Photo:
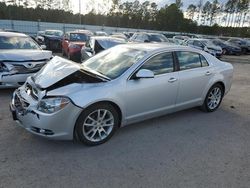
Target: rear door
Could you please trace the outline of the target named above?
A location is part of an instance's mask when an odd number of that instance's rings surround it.
[[[213,74],[213,71],[211,67],[206,60],[201,54],[193,52],[185,51],[177,51],[179,52],[175,52],[178,61],[179,67],[179,90],[176,102],[177,107],[178,106],[186,106],[200,104],[200,103],[203,99],[202,98],[203,93]]]

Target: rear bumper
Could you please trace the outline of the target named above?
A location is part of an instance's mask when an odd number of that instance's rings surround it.
[[[15,105],[15,101],[16,93],[14,92],[12,100],[10,104],[10,110],[12,114],[13,119],[18,123],[18,125],[22,127],[33,134],[43,137],[51,139],[62,140],[73,140],[73,135],[75,123],[82,110],[82,109],[78,107],[71,103],[70,103],[62,109],[56,112],[51,114],[47,114],[36,110],[36,107],[32,107],[28,108],[25,112],[19,110]]]

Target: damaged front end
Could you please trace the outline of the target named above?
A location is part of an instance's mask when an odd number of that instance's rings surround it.
[[[80,65],[62,58],[56,56],[49,62],[37,73],[27,78],[26,82],[14,92],[10,107],[13,117],[23,128],[35,134],[46,137],[60,139],[73,139],[73,130],[74,124],[71,122],[75,122],[82,110],[82,108],[76,105],[69,97],[69,93],[73,93],[83,89],[84,86],[102,82],[104,82],[105,79],[90,72],[82,70]],[[62,87],[64,92],[52,95],[49,93],[58,89]]]

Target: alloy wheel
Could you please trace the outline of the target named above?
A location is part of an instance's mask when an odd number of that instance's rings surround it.
[[[112,131],[112,130],[114,126],[114,117],[112,113],[108,110],[106,109],[98,109],[92,112],[85,118],[82,129],[83,134],[86,138],[88,140],[92,142],[98,142],[103,140],[107,138]]]
[[[220,88],[218,87],[214,87],[210,92],[208,96],[207,105],[210,110],[212,110],[216,108],[220,103],[222,96],[222,92]]]

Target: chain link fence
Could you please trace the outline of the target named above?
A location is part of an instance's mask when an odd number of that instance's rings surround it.
[[[43,22],[37,21],[38,22],[33,21],[29,21],[11,20],[0,20],[0,29],[12,30],[25,33],[30,35],[34,35],[39,31],[41,31],[49,29],[61,30],[64,32],[70,31],[78,29],[85,29],[93,31],[93,32],[98,31],[104,31],[109,34],[115,32],[135,32],[139,31],[152,32],[164,32],[162,31],[149,30],[137,29],[128,28],[108,27],[106,26],[88,25],[68,24],[60,23]],[[181,33],[175,32],[167,32],[170,33],[175,34],[179,34]]]

